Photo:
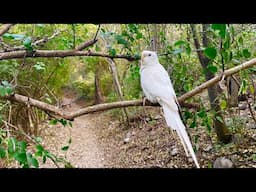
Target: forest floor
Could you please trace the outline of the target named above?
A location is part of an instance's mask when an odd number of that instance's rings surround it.
[[[134,109],[128,108],[135,114],[131,121],[129,126],[115,118],[110,111],[84,115],[74,120],[72,128],[55,125],[48,126],[44,131],[43,144],[49,151],[60,156],[65,156],[67,160],[71,163],[73,167],[86,168],[140,168],[144,167],[181,168],[191,168],[195,167],[191,158],[187,158],[181,145],[177,138],[173,136],[165,124],[165,121],[160,111],[160,107],[145,107],[147,114],[143,113],[142,108],[138,109],[137,113],[134,113]],[[255,123],[250,119],[249,109],[240,110],[238,115],[225,118],[233,122],[232,126],[237,127],[235,136],[232,143],[226,145],[218,143],[214,131],[209,135],[205,127],[189,128],[189,134],[192,139],[193,144],[197,149],[196,155],[202,168],[211,168],[218,157],[224,157],[232,161],[233,167],[256,167],[256,134]],[[86,102],[81,99],[72,104],[67,110],[76,110],[86,106]],[[47,160],[45,164],[41,164],[41,168],[52,168],[56,167],[51,161]],[[67,144],[70,136],[72,140],[70,147],[66,152],[60,149]],[[66,95],[64,99],[69,102],[75,97]],[[198,138],[195,144],[196,137]],[[227,162],[222,162],[222,165]]]

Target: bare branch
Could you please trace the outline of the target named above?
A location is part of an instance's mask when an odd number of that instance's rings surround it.
[[[89,41],[88,41],[81,44],[75,48],[76,51],[80,51],[94,44],[98,41],[98,39],[94,39]]]
[[[96,40],[98,33],[100,29],[101,25],[99,24],[95,35],[93,40]]]
[[[253,59],[244,63],[240,65],[224,71],[222,75],[215,76],[215,77],[209,80],[192,90],[188,92],[180,97],[179,96],[179,100],[180,102],[184,101],[189,98],[201,92],[205,89],[212,86],[222,79],[224,74],[225,77],[232,75],[239,72],[240,71],[248,68],[251,67],[256,64],[256,58]]]
[[[87,42],[85,42],[81,44],[75,48],[76,51],[80,51],[94,44],[98,41],[97,36],[100,28],[100,24],[99,24],[95,35],[93,39],[94,40],[91,40]]]
[[[5,24],[1,27],[0,32],[0,36],[1,36],[9,30],[14,24]]]
[[[25,58],[24,57],[24,56],[29,57],[61,57],[61,58],[73,56],[95,56],[111,58],[111,59],[118,58],[126,59],[129,61],[139,60],[140,59],[133,56],[125,55],[118,55],[112,56],[108,54],[102,53],[93,52],[89,51],[85,51],[67,50],[37,50],[32,52],[24,51],[16,51],[0,53],[0,60],[9,59]]]
[[[5,99],[16,102],[25,104],[26,105],[33,106],[38,108],[44,111],[48,112],[48,111],[54,114],[68,120],[72,120],[77,117],[90,113],[108,110],[110,109],[127,107],[132,106],[142,106],[143,104],[143,100],[120,101],[118,102],[100,104],[91,106],[72,112],[68,112],[57,107],[38,100],[32,98],[17,94],[15,94],[10,96],[4,97]],[[157,103],[152,103],[148,101],[146,101],[145,105],[150,106],[159,106],[159,104]],[[189,106],[189,107],[193,106],[193,104],[189,104],[187,105],[182,102],[180,106]],[[198,106],[195,103],[194,106]]]

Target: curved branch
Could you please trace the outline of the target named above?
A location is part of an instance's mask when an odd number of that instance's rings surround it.
[[[120,102],[107,103],[96,105],[91,106],[72,112],[68,112],[58,108],[58,107],[48,104],[44,102],[40,101],[24,96],[16,94],[8,96],[2,98],[8,100],[30,105],[36,107],[45,111],[47,111],[51,112],[68,120],[72,120],[77,117],[90,113],[107,110],[116,108],[120,108],[132,106],[142,106],[143,104],[143,100],[120,101]],[[185,104],[184,101],[189,98],[201,92],[205,89],[211,86],[212,86],[223,78],[223,75],[219,75],[211,79],[187,93],[179,97],[178,100],[179,101],[181,106],[185,106],[189,107],[194,106],[192,105],[197,106],[196,104]],[[256,65],[256,58],[255,58],[240,65],[225,71],[224,74],[225,76],[229,76],[234,74],[240,71],[248,68],[254,66],[252,65]],[[144,105],[151,106],[159,106],[159,104],[154,104],[147,101]]]
[[[76,51],[80,51],[94,44],[98,41],[98,39],[94,39],[89,41],[88,41],[81,44],[75,48]]]
[[[14,24],[5,24],[1,27],[0,32],[0,36],[1,36],[9,30]]]

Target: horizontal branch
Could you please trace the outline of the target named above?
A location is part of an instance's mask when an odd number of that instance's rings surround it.
[[[24,96],[16,94],[9,96],[3,98],[5,99],[33,106],[42,109],[42,110],[51,112],[68,120],[72,120],[77,117],[90,113],[107,110],[116,108],[120,108],[132,106],[142,106],[144,101],[140,100],[124,101],[110,103],[106,103],[97,105],[90,106],[73,112],[68,112],[58,108],[52,105]],[[201,92],[205,89],[213,85],[222,79],[222,75],[219,75],[197,87],[193,90],[185,94],[178,98],[179,103],[180,102],[181,106],[185,106],[184,103],[185,100]],[[240,65],[225,71],[223,75],[228,76],[232,75],[240,71],[248,68],[251,67],[256,64],[256,59],[253,59]],[[158,104],[153,104],[149,102],[146,102],[145,105],[150,106],[158,106]]]
[[[0,36],[1,36],[9,30],[14,24],[6,24],[2,25],[2,26],[0,30]]]
[[[16,51],[0,53],[0,60],[9,59],[14,59],[28,57],[61,57],[61,58],[73,56],[94,56],[112,58],[110,59],[119,58],[126,59],[130,61],[139,60],[139,58],[127,55],[118,55],[112,56],[104,53],[100,53],[88,51],[84,51],[68,50],[37,50],[32,52],[24,51]]]
[[[117,102],[100,104],[91,106],[72,112],[68,112],[55,106],[46,103],[41,101],[17,94],[15,94],[10,96],[4,97],[4,98],[8,100],[36,107],[44,111],[50,112],[52,113],[68,120],[72,120],[77,117],[90,113],[108,110],[110,109],[127,107],[132,106],[143,106],[143,100],[139,100],[121,101]],[[181,106],[190,108],[193,107],[197,108],[200,106],[197,104],[193,104],[181,103]],[[146,106],[159,106],[159,104],[157,103],[152,103],[146,100],[145,105]]]

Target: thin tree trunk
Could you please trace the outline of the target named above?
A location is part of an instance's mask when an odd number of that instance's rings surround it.
[[[95,104],[99,104],[104,102],[104,101],[100,88],[100,83],[99,70],[99,66],[98,64],[95,68]]]
[[[213,121],[213,125],[219,140],[224,143],[226,143],[230,142],[231,138],[231,136],[225,123],[221,110],[219,103],[217,88],[218,84],[216,84],[211,87],[208,88],[208,95],[210,102],[211,108],[215,113],[215,115]],[[202,67],[204,68],[206,72],[205,75],[205,79],[208,80],[214,78],[214,74],[209,70],[207,70],[207,66],[208,66],[210,60],[205,56],[204,55],[202,51],[198,51],[198,57]],[[208,30],[209,24],[203,24],[202,26],[203,30],[202,37],[202,41],[203,47],[208,47],[209,43],[206,33],[207,28]],[[195,26],[194,24],[191,24],[191,28],[196,49],[200,50],[200,44],[198,40],[196,31]]]
[[[117,70],[115,62],[111,59],[108,58],[109,64],[113,78],[113,80],[117,94],[118,94],[120,101],[124,101],[123,95],[120,83],[119,82]],[[125,117],[129,125],[129,119],[128,112],[127,108],[123,108],[122,110],[123,114],[123,119],[125,119]]]

